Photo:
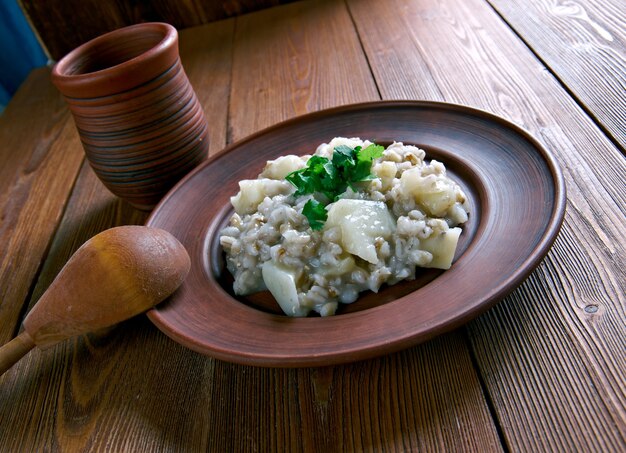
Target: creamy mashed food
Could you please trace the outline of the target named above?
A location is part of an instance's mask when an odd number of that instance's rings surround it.
[[[397,142],[384,149],[382,156],[372,160],[370,179],[350,185],[335,201],[319,193],[298,195],[294,185],[285,179],[290,174],[306,167],[311,156],[287,155],[268,162],[257,179],[240,181],[240,192],[230,199],[235,210],[228,226],[221,231],[220,242],[225,252],[227,267],[233,276],[235,295],[245,295],[268,289],[288,316],[305,316],[314,311],[323,316],[334,315],[339,303],[349,304],[357,300],[359,293],[366,290],[377,292],[382,285],[415,278],[416,267],[448,269],[451,265],[461,230],[458,226],[468,221],[468,206],[465,195],[459,186],[447,176],[444,165],[434,160],[426,163],[424,150]],[[318,147],[313,156],[332,158],[337,147],[366,148],[373,143],[356,138],[338,138]],[[327,217],[322,226],[312,230],[308,217],[303,214],[303,208],[310,199],[326,202]]]

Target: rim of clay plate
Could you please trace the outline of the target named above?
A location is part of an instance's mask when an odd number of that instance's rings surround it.
[[[122,92],[140,85],[156,77],[172,66],[178,58],[178,35],[176,29],[168,23],[150,22],[124,27],[101,35],[77,47],[60,60],[52,69],[52,81],[66,97],[87,98],[105,96]],[[133,39],[142,36],[146,37],[149,33],[154,35],[154,43],[145,51],[111,66],[99,68],[97,59],[102,50],[125,46]],[[98,68],[84,72],[84,68],[94,67]]]

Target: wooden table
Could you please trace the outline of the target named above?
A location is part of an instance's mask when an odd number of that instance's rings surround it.
[[[509,2],[505,0],[330,0],[296,2],[181,32],[182,61],[210,121],[211,154],[263,127],[308,112],[344,104],[382,99],[425,99],[465,104],[498,114],[528,130],[557,157],[567,183],[567,208],[562,230],[549,254],[532,275],[501,303],[464,327],[400,353],[348,365],[314,369],[268,369],[234,365],[197,354],[172,341],[141,316],[104,333],[73,339],[46,351],[35,350],[0,379],[0,452],[64,451],[501,451],[626,452],[626,239],[626,52],[626,4],[619,0]],[[79,245],[101,230],[121,224],[141,224],[147,217],[107,192],[87,164],[72,119],[62,98],[51,84],[48,67],[33,71],[0,119],[0,342],[5,343],[19,332],[21,320]]]

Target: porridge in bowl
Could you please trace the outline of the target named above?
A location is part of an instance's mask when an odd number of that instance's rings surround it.
[[[451,266],[463,223],[468,220],[468,203],[461,187],[448,177],[444,165],[436,160],[425,161],[425,152],[418,147],[397,142],[385,147],[357,138],[338,137],[319,146],[312,155],[287,155],[268,162],[256,179],[239,181],[240,191],[230,199],[235,211],[228,225],[220,233],[220,243],[225,253],[227,268],[234,277],[233,290],[238,296],[269,290],[287,316],[306,316],[314,311],[324,317],[335,314],[339,303],[348,304],[356,301],[360,292],[367,290],[377,292],[383,284],[391,285],[415,277],[417,267],[447,269]]]

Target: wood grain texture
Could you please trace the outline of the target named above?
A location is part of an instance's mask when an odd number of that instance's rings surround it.
[[[157,331],[143,316],[109,331],[78,338],[45,352],[33,351],[0,380],[0,451],[502,451],[625,451],[626,429],[624,299],[626,175],[624,158],[548,70],[519,39],[484,0],[436,0],[348,0],[349,15],[341,1],[300,2],[181,33],[183,63],[210,120],[211,152],[264,126],[304,112],[343,103],[382,98],[434,99],[461,102],[500,114],[533,132],[558,158],[568,183],[568,209],[563,229],[551,253],[533,275],[506,300],[462,330],[438,338],[426,344],[379,359],[330,368],[287,370],[252,368],[212,360],[183,348]],[[36,71],[9,106],[0,122],[0,201],[2,223],[0,227],[0,336],[13,337],[25,302],[34,303],[76,248],[95,233],[118,224],[142,223],[146,217],[109,194],[81,158],[82,150],[67,111],[47,80],[47,71]],[[97,16],[106,3],[84,9]],[[231,68],[233,30],[237,29],[234,62]]]
[[[157,439],[145,445],[140,438],[136,447],[125,436],[138,424],[135,434],[155,430],[151,423],[166,424],[166,414],[160,409],[165,400],[160,394],[178,381],[178,374],[173,372],[169,381],[160,374],[165,374],[163,356],[175,359],[171,369],[178,370],[180,352],[191,354],[151,328],[145,319],[135,319],[113,329],[70,340],[46,351],[35,350],[2,377],[0,399],[4,402],[0,407],[0,451],[37,451],[45,447],[53,451],[99,451],[108,448],[118,451],[158,448],[161,444]],[[32,296],[30,306],[34,304],[78,247],[98,232],[117,225],[143,223],[148,214],[136,210],[107,191],[88,165],[84,163],[65,215],[56,235]],[[147,394],[158,395],[150,400],[150,419],[138,414],[134,423],[128,422],[134,417],[128,413],[130,402],[138,400]],[[171,390],[166,404],[174,411],[182,411],[181,403],[174,402],[177,391]],[[55,419],[56,429],[40,430],[38,422]],[[155,386],[149,390],[145,389],[147,368],[158,373],[149,383]],[[158,343],[154,346],[157,358],[145,353],[150,347],[150,338]],[[37,421],[21,428],[24,417]],[[38,399],[47,394],[45,405]]]
[[[256,131],[289,118],[306,113],[347,103],[361,102],[379,99],[376,87],[370,73],[352,22],[343,2],[331,1],[309,2],[305,1],[241,17],[237,21],[229,120],[229,140],[238,140]]]
[[[209,451],[273,451],[340,452],[344,451],[367,452],[390,451],[502,451],[490,417],[485,411],[482,390],[474,374],[463,336],[457,332],[443,336],[429,343],[379,359],[326,368],[280,369],[251,368],[215,361],[214,389],[221,389],[211,400],[207,412],[214,414],[219,412],[224,415],[217,420],[207,446]],[[227,420],[238,420],[230,425]]]
[[[0,141],[3,151],[0,155],[0,279],[3,283],[0,287],[0,343],[5,343],[15,334],[23,307],[50,243],[50,238],[57,227],[83,158],[83,153],[72,121],[59,94],[50,82],[50,70],[43,68],[33,72],[22,86],[0,120]]]
[[[192,451],[390,451],[449,449],[461,451],[500,451],[500,444],[462,333],[453,333],[416,348],[377,360],[336,368],[281,370],[245,367],[216,361],[194,353],[169,340],[141,318],[128,322],[111,332],[76,339],[49,351],[32,353],[4,378],[0,387],[0,449],[12,451],[53,450],[169,451],[179,448]],[[32,299],[38,296],[74,249],[94,233],[115,224],[140,222],[134,211],[108,194],[87,166],[83,170]],[[294,110],[288,84],[257,113],[233,123],[234,138],[267,124],[321,106],[375,98],[376,92],[370,75],[365,70],[345,95],[334,90],[332,82],[339,76],[330,66],[316,76],[301,83],[308,103]],[[342,37],[351,40],[349,50],[359,46],[354,30],[346,21],[346,28],[316,28],[309,10],[321,4],[307,3],[303,9],[285,8],[284,14],[294,25],[286,40],[276,39],[276,51],[285,54],[303,28],[325,42]],[[261,60],[252,65],[240,57],[232,72],[264,73],[271,63],[278,74],[290,74],[290,58],[277,62]],[[328,62],[322,53],[311,52],[305,55],[309,65],[321,67]],[[209,111],[209,124],[219,124],[225,108]],[[183,59],[193,84],[195,62]],[[57,421],[53,424],[23,423],[24,419]],[[245,90],[232,90],[231,97],[249,96]],[[260,20],[248,33],[258,33],[264,21]],[[351,67],[349,60],[338,65],[344,71]],[[266,81],[259,79],[250,90],[259,85],[264,88]],[[203,41],[210,41],[211,33],[205,29]],[[242,99],[231,99],[231,105],[243,104]],[[343,20],[348,17],[344,7],[339,8]],[[363,63],[362,54],[355,54],[359,64]],[[326,8],[337,8],[329,2],[321,5]],[[238,35],[239,40],[250,40],[246,35]]]
[[[496,432],[471,364],[467,349],[458,334],[450,334],[446,339],[377,360],[323,369],[277,370],[257,369],[215,361],[215,388],[225,393],[225,397],[211,399],[211,413],[223,412],[224,416],[215,426],[216,434],[208,439],[211,451],[251,450],[270,451],[393,451],[445,449],[497,451],[500,447]],[[369,72],[350,18],[343,3],[334,1],[298,3],[237,18],[229,122],[230,138],[237,140],[259,129],[300,114],[340,104],[378,99],[378,92]],[[443,399],[452,394],[464,395],[466,404],[456,404]],[[219,402],[224,398],[236,399],[238,404],[224,406]],[[239,420],[240,426],[229,426],[225,420]],[[470,426],[463,421],[470,419],[481,421]],[[455,345],[448,350],[449,341]]]
[[[179,0],[138,1],[122,0],[118,1],[80,0],[52,0],[43,2],[35,0],[19,0],[20,4],[52,59],[57,60],[79,45],[102,34],[124,26],[142,22],[167,22],[179,29],[188,28],[274,6],[291,2],[295,0],[229,0],[225,1]]]
[[[204,405],[196,403],[198,397],[211,388],[209,373],[213,366],[213,362],[178,345],[160,333],[142,316],[112,329],[67,341],[47,351],[34,350],[0,380],[0,451],[169,451],[183,445],[191,451],[204,451],[211,413],[204,415]],[[70,199],[32,293],[29,308],[35,303],[77,248],[95,234],[113,226],[144,223],[148,214],[136,210],[107,191],[86,162],[82,166]],[[227,21],[190,30],[181,34],[200,39],[181,45],[181,58],[192,84],[203,91],[199,98],[206,112],[214,151],[225,146],[226,108],[209,108],[227,104],[233,24]],[[83,151],[79,143],[72,143],[72,150]],[[56,149],[59,159],[68,151]],[[45,204],[45,197],[39,197],[39,204]],[[190,381],[180,382],[185,375]]]
[[[207,118],[209,130],[209,156],[223,149],[226,143],[228,101],[230,93],[232,65],[232,48],[234,36],[235,19],[231,19],[213,23],[209,25],[190,28],[179,32],[179,49],[184,68]]]
[[[555,2],[551,0],[535,0],[522,3],[498,0],[488,0],[499,13],[551,70],[556,76],[621,147],[622,152],[626,152],[626,3],[620,0],[585,0],[562,2]]]
[[[518,39],[482,1],[401,2],[387,3],[354,0],[348,2],[383,98],[432,98],[473,105],[501,115],[531,131],[555,154],[564,171],[568,190],[568,208],[562,232],[551,253],[528,281],[501,304],[469,325],[468,331],[481,373],[488,387],[507,445],[514,450],[623,451],[626,437],[624,376],[626,372],[624,311],[625,299],[624,249],[626,164],[619,152]],[[400,45],[385,47],[384,39]]]

